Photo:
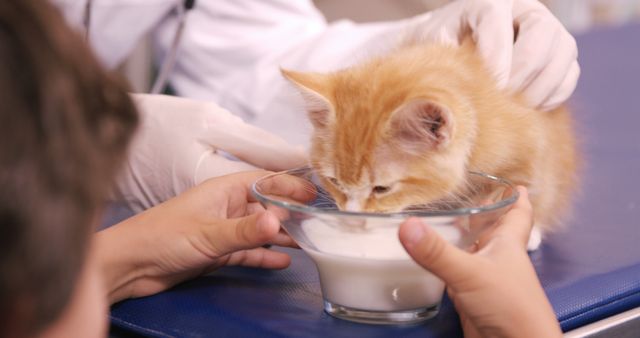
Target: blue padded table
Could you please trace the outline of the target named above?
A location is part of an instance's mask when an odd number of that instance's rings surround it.
[[[575,215],[566,231],[549,237],[540,249],[530,255],[564,332],[640,307],[640,177],[640,24],[596,31],[577,37],[583,73],[572,102],[585,160],[582,191],[575,204]],[[375,326],[348,322],[333,318],[323,312],[320,287],[316,270],[311,260],[302,251],[286,249],[294,259],[290,268],[280,271],[267,271],[243,268],[224,268],[212,275],[189,281],[158,295],[122,302],[111,307],[111,325],[117,332],[157,337],[451,337],[462,337],[458,318],[450,302],[445,298],[440,314],[426,323],[412,326]],[[631,336],[640,336],[639,330]]]

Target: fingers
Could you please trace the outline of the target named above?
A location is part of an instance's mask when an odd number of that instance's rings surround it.
[[[482,56],[491,72],[495,75],[497,82],[500,87],[505,87],[509,80],[511,69],[514,37],[512,7],[512,0],[481,0],[470,2],[466,15],[462,20],[466,20],[476,45],[477,50]]]
[[[230,255],[226,265],[231,266],[239,266],[272,269],[283,269],[289,266],[291,261],[290,256],[284,253],[263,248],[258,248],[254,249],[248,250],[233,253]]]
[[[575,88],[579,71],[577,64],[577,46],[574,38],[550,12],[546,7],[537,1],[527,0],[518,0],[513,9],[515,23],[518,27],[518,35],[513,48],[513,61],[511,69],[511,77],[509,81],[509,87],[516,92],[523,92],[530,104],[535,107],[539,107],[546,110],[554,108],[566,100],[571,94]]]
[[[236,116],[221,108],[213,106],[204,121],[206,125],[205,132],[198,138],[202,143],[225,151],[254,166],[270,170],[279,171],[307,165],[307,155],[303,148],[292,146],[283,139],[266,131],[246,123]]]
[[[268,243],[270,244],[283,247],[299,248],[299,247],[295,242],[287,233],[282,230]]]
[[[273,195],[286,197],[301,202],[305,202],[314,199],[317,193],[314,185],[310,182],[304,179],[298,177],[282,174],[263,179],[259,185],[259,192],[264,195]],[[253,184],[259,179],[272,173],[267,171],[257,170],[252,171],[240,172],[220,179],[212,180],[210,184],[215,190],[221,190],[224,185],[229,191],[240,190],[244,190],[244,196],[250,207],[249,211],[259,211],[258,205],[252,204],[258,202],[251,192]]]
[[[580,67],[577,60],[574,60],[561,84],[554,91],[550,93],[550,96],[543,101],[539,108],[544,111],[549,111],[559,106],[567,100],[575,90],[577,86],[578,80],[581,72]]]
[[[248,249],[256,248],[265,244],[274,239],[279,232],[280,228],[279,221],[274,215],[269,212],[263,212],[240,218],[224,220],[216,220],[216,223],[201,227],[202,231],[207,244],[212,253],[211,256],[218,257],[238,251]]]
[[[509,80],[509,87],[516,92],[522,92],[534,81],[545,68],[554,56],[558,41],[556,36],[544,25],[549,25],[548,19],[536,12],[524,16],[525,19],[518,23],[519,29],[517,39],[513,47],[513,59],[511,67],[511,76]]]
[[[299,202],[304,202],[309,201],[316,197],[317,191],[314,185],[310,182],[301,178],[289,175],[276,175],[260,181],[259,190],[262,195],[270,195],[281,196],[289,198]],[[255,201],[254,196],[249,196],[249,201]]]
[[[510,240],[514,240],[522,244],[523,248],[526,248],[533,224],[533,212],[531,204],[528,197],[527,189],[519,185],[517,189],[520,195],[519,199],[514,205],[500,220],[498,226],[494,232],[492,237],[502,236]]]
[[[572,65],[575,61],[576,57],[569,54],[566,47],[562,46],[564,42],[558,38],[554,38],[550,43],[546,55],[541,55],[536,64],[532,64],[533,69],[524,68],[519,71],[525,72],[530,71],[529,78],[520,85],[525,87],[521,90],[530,105],[534,107],[549,106],[546,103],[548,98],[556,93],[569,73]],[[561,103],[569,97],[572,91],[564,91]],[[539,48],[546,48],[542,46]],[[525,56],[529,58],[532,56]]]
[[[467,316],[463,311],[459,311],[459,315],[462,328],[463,326],[464,337],[467,338],[481,338],[482,336],[478,331],[478,330],[474,324]],[[455,307],[458,308],[458,306]]]
[[[447,45],[459,45],[470,31],[477,50],[482,56],[488,69],[494,74],[499,86],[503,88],[507,85],[511,70],[513,43],[514,39],[512,5],[514,0],[474,0],[472,1],[454,1],[434,11],[412,18],[406,30],[404,40],[410,43],[429,41]]]
[[[443,239],[431,229],[416,218],[410,218],[401,225],[399,232],[399,237],[402,244],[411,257],[421,266],[430,271],[449,284],[452,284],[465,279],[474,272],[473,261],[470,255],[450,244]]]
[[[295,242],[282,227],[279,232],[269,243],[269,244],[278,246],[296,248],[300,248]],[[254,202],[247,205],[247,214],[251,214],[260,212],[264,212],[266,209],[259,203]],[[285,220],[288,216],[288,212],[284,211],[281,209],[271,208],[269,210],[280,220]]]
[[[246,213],[247,215],[256,213],[260,212],[264,212],[266,210],[260,203],[256,202],[249,202],[251,203],[247,203]]]

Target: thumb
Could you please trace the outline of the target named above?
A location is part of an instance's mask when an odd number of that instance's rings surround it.
[[[522,186],[517,186],[517,190],[519,194],[519,198],[513,206],[499,221],[499,225],[494,232],[492,237],[502,236],[506,238],[513,239],[513,242],[520,243],[525,247],[526,247],[533,225],[533,218],[534,218],[532,206],[530,202],[527,189]]]
[[[473,264],[471,255],[457,248],[445,240],[429,227],[416,218],[410,218],[401,225],[399,232],[399,239],[407,252],[417,263],[443,280],[448,284],[451,284],[462,279],[466,279],[473,271]]]
[[[242,250],[256,248],[266,244],[275,237],[279,232],[280,227],[278,219],[271,213],[267,211],[250,215],[245,217],[218,221],[218,223],[204,227],[203,232],[206,242],[215,255],[221,256]]]

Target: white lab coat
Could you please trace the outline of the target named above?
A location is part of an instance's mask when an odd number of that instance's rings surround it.
[[[343,67],[362,59],[386,50],[394,45],[404,25],[402,21],[371,24],[355,24],[349,21],[339,21],[329,25],[310,0],[199,0],[188,16],[175,68],[169,80],[180,96],[213,101],[253,124],[279,135],[294,144],[308,144],[311,127],[303,110],[302,102],[296,90],[282,78],[278,68],[308,71],[327,71]],[[94,0],[91,29],[91,44],[105,65],[113,67],[122,61],[146,32],[152,31],[157,49],[158,60],[162,60],[174,36],[177,19],[173,8],[183,1],[169,0]],[[52,0],[60,6],[71,23],[81,29],[85,2],[78,0]]]

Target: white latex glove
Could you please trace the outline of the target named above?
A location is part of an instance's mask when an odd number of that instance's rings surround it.
[[[116,199],[125,201],[133,211],[138,212],[167,200],[203,181],[208,178],[258,168],[277,171],[304,165],[307,160],[302,147],[294,147],[275,135],[245,123],[238,117],[214,104],[171,96],[136,94],[132,96],[138,108],[141,118],[140,128],[130,149],[127,163],[117,182]],[[230,154],[245,162],[230,159],[225,153]]]
[[[411,19],[407,38],[416,41],[438,41],[455,45],[459,44],[466,33],[470,32],[489,68],[495,75],[500,86],[506,87],[515,92],[521,92],[532,106],[544,110],[551,110],[567,100],[575,89],[580,71],[576,41],[570,34],[545,6],[536,0],[458,0],[432,12]],[[517,32],[514,43],[514,27]]]

